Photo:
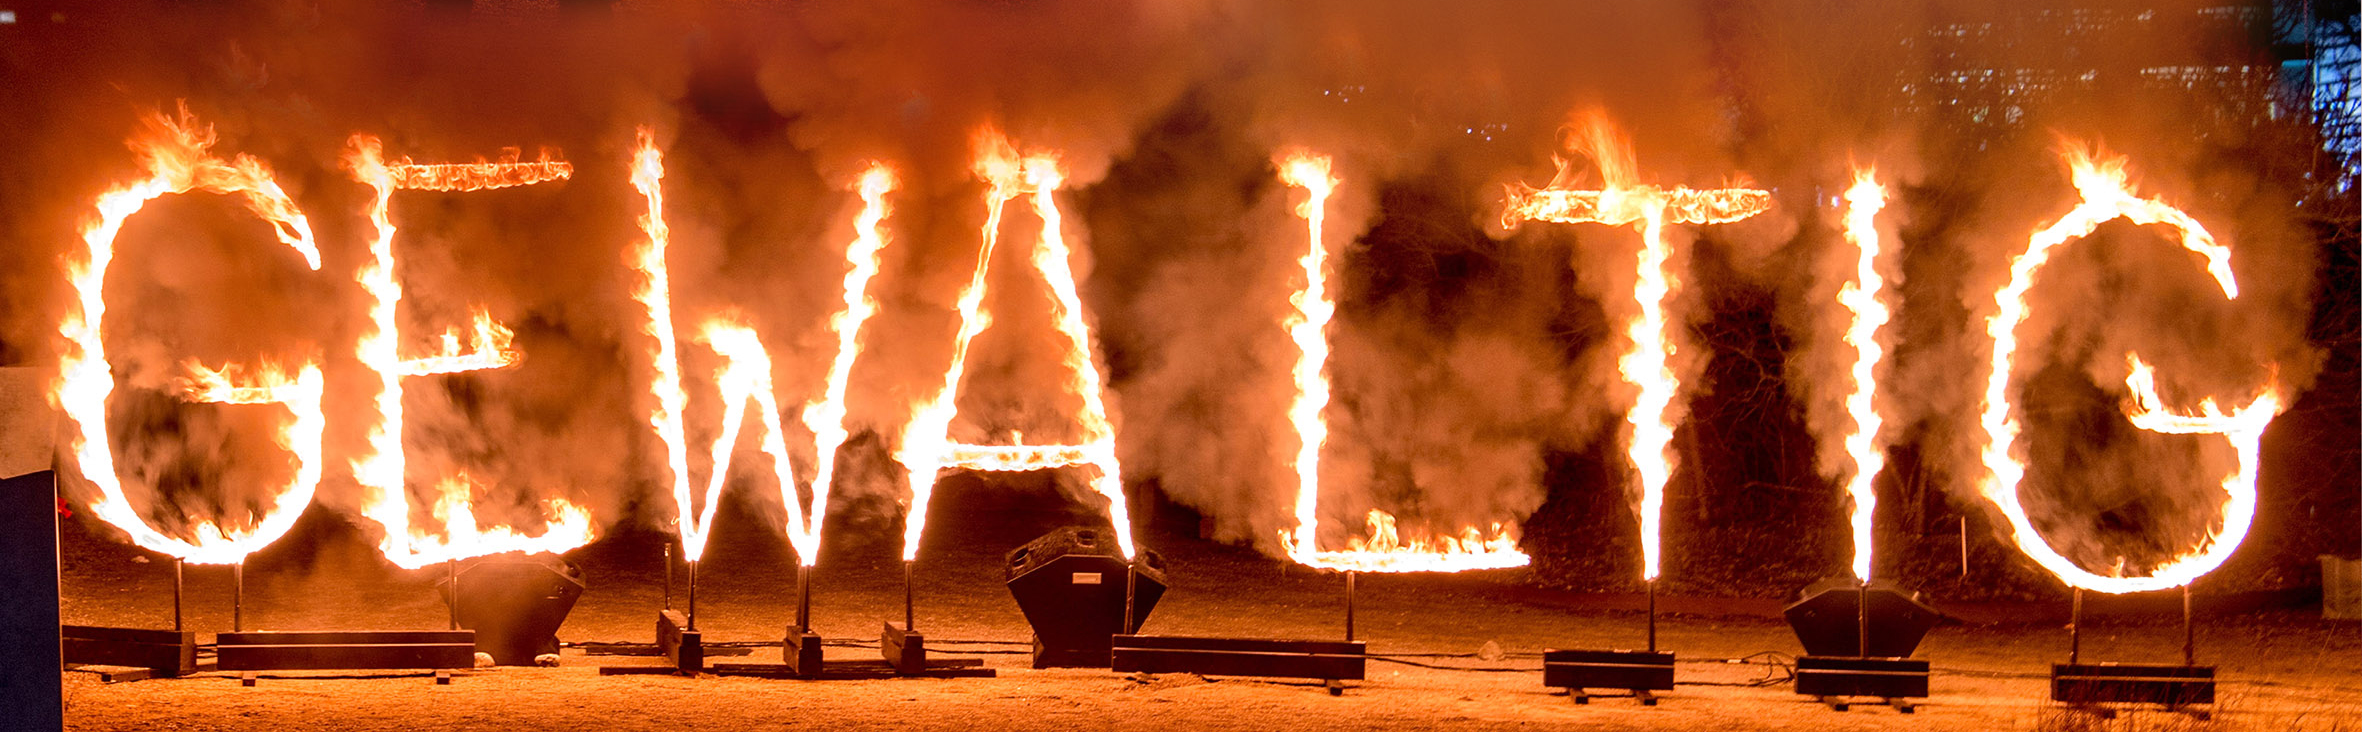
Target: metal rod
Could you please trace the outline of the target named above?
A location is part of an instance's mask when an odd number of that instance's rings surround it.
[[[672,556],[672,545],[668,540],[663,547],[664,580],[663,585],[663,610],[672,610],[673,565]]]
[[[1132,562],[1127,563],[1127,572],[1125,592],[1124,617],[1121,633],[1126,635],[1136,633],[1138,624],[1136,612],[1137,566],[1139,560],[1136,555]]]
[[[1868,651],[1869,615],[1867,609],[1868,579],[1862,578],[1857,595],[1858,625],[1858,656],[1865,659],[1869,657]]]
[[[1969,573],[1969,557],[1965,514],[1959,518],[1959,542],[1958,542],[1960,561],[1961,577],[1967,577]]]
[[[173,566],[173,627],[175,632],[184,632],[184,560],[176,557]]]
[[[1355,620],[1357,600],[1357,572],[1349,569],[1346,573],[1346,599],[1345,640],[1351,643],[1355,638]]]
[[[797,574],[798,596],[798,603],[796,617],[796,623],[798,630],[808,632],[810,628],[811,602],[811,587],[810,574],[814,568],[804,565],[799,561]]]
[[[448,580],[450,584],[450,590],[448,599],[449,619],[450,630],[460,630],[459,611],[459,595],[460,589],[457,559],[453,559],[446,562],[448,569]]]
[[[244,562],[242,559],[233,565],[233,632],[242,632],[243,580],[243,568]]]
[[[905,613],[905,625],[904,629],[906,633],[915,632],[915,618],[913,580],[913,560],[905,560],[904,565]]]
[[[698,561],[690,559],[687,563],[687,584],[688,592],[687,615],[687,630],[696,631],[698,582],[697,575]]]
[[[1646,582],[1647,614],[1647,648],[1650,653],[1655,653],[1657,649],[1656,582],[1655,578],[1649,578]]]
[[[2184,650],[2184,666],[2195,666],[2194,639],[2194,628],[2192,620],[2192,587],[2186,583],[2182,588],[2182,610],[2185,641]]]
[[[2070,631],[2070,665],[2079,664],[2080,638],[2080,623],[2082,615],[2083,591],[2079,586],[2073,589],[2073,596],[2071,608]]]

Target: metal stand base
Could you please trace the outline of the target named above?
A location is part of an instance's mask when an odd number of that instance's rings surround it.
[[[822,638],[806,628],[790,626],[783,640],[783,662],[789,670],[803,677],[820,677],[824,672],[825,667]]]
[[[101,670],[102,680],[110,683],[148,678],[175,678],[198,671],[196,634],[192,632],[92,626],[65,625],[60,627],[63,662],[69,666],[93,666],[122,667],[127,670]]]
[[[2203,718],[2211,717],[2210,711],[2200,708],[2215,703],[2215,668],[2211,666],[2173,665],[2130,665],[2102,663],[2098,664],[2054,664],[2051,679],[2051,700],[2108,717],[2115,711],[2101,705],[2154,706]]]
[[[882,658],[900,673],[910,675],[924,672],[928,666],[923,635],[889,622],[884,624],[881,634],[880,647]]]
[[[241,671],[241,685],[254,686],[257,671],[286,670],[343,670],[422,669],[436,671],[438,684],[449,684],[450,669],[473,669],[475,650],[474,631],[450,631],[233,632],[218,635],[218,668],[227,671]]]
[[[1192,673],[1201,675],[1320,679],[1332,695],[1342,695],[1346,680],[1362,680],[1366,677],[1367,645],[1361,642],[1269,640],[1135,635],[1117,635],[1112,638],[1111,670],[1144,674],[1167,673]]]
[[[1606,651],[1580,650],[1547,650],[1544,654],[1544,686],[1566,689],[1575,704],[1588,704],[1593,697],[1592,689],[1627,691],[1644,706],[1656,706],[1659,700],[1653,692],[1673,690],[1675,654],[1664,652],[1612,650]]]
[[[1835,711],[1846,711],[1851,706],[1847,699],[1855,697],[1875,697],[1903,714],[1915,713],[1917,704],[1911,699],[1923,699],[1929,695],[1929,662],[1920,659],[1804,656],[1796,659],[1795,690],[1798,694],[1815,697]]]
[[[681,673],[692,674],[702,671],[705,666],[701,632],[690,628],[686,616],[678,610],[662,610],[658,617],[656,631],[657,645],[661,654]]]

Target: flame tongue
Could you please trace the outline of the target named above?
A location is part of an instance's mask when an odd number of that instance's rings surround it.
[[[1398,532],[1394,515],[1374,509],[1367,516],[1369,536],[1352,540],[1344,551],[1319,549],[1319,458],[1328,433],[1323,413],[1330,399],[1330,384],[1324,372],[1329,352],[1326,330],[1335,313],[1335,303],[1326,286],[1328,254],[1324,231],[1327,202],[1339,181],[1332,174],[1332,161],[1326,157],[1297,152],[1281,162],[1280,171],[1284,183],[1307,190],[1307,199],[1296,211],[1307,223],[1307,247],[1300,261],[1306,286],[1289,299],[1295,310],[1284,323],[1300,354],[1292,372],[1297,395],[1288,414],[1300,441],[1295,466],[1298,478],[1295,531],[1279,536],[1291,559],[1304,565],[1340,570],[1380,572],[1451,572],[1524,566],[1530,559],[1518,549],[1515,534],[1497,522],[1487,535],[1470,526],[1459,535],[1404,541]]]
[[[1852,368],[1853,389],[1844,402],[1853,427],[1843,441],[1853,467],[1846,486],[1852,501],[1851,525],[1854,551],[1852,567],[1855,577],[1865,582],[1871,578],[1876,475],[1884,468],[1884,456],[1878,445],[1882,421],[1875,408],[1876,373],[1884,353],[1877,336],[1891,315],[1883,299],[1884,283],[1876,265],[1881,252],[1881,239],[1875,222],[1886,201],[1886,190],[1876,182],[1873,172],[1858,172],[1854,184],[1846,193],[1845,237],[1857,247],[1856,279],[1840,290],[1839,301],[1853,314],[1844,340],[1855,348],[1856,359]]]
[[[904,560],[915,560],[935,479],[941,469],[1026,470],[1089,464],[1099,468],[1090,486],[1105,499],[1120,550],[1129,558],[1134,552],[1133,538],[1099,372],[1091,357],[1090,333],[1084,320],[1054,192],[1065,182],[1058,158],[1039,154],[1020,158],[1011,144],[994,132],[981,133],[975,173],[987,183],[987,215],[976,265],[957,302],[961,323],[943,385],[930,400],[919,404],[905,428],[897,458],[906,467],[912,497],[905,523]],[[955,444],[947,438],[970,344],[991,322],[983,307],[987,275],[997,241],[1004,204],[1027,194],[1044,226],[1028,260],[1051,289],[1053,323],[1069,346],[1062,359],[1069,377],[1064,388],[1084,402],[1078,419],[1084,439],[1080,445],[999,447]]]
[[[648,383],[653,401],[647,420],[665,446],[677,523],[686,561],[698,561],[705,544],[705,526],[697,515],[689,476],[683,411],[686,400],[678,365],[677,346],[672,316],[666,255],[669,244],[669,230],[663,217],[661,180],[664,174],[661,151],[655,146],[653,129],[644,126],[638,129],[632,183],[647,202],[647,212],[637,220],[647,238],[630,253],[632,268],[638,276],[632,295],[648,315],[642,331],[651,338],[650,364],[655,373]]]
[[[1643,243],[1636,262],[1635,300],[1639,312],[1624,328],[1631,347],[1618,359],[1619,372],[1639,392],[1625,417],[1633,432],[1626,453],[1640,489],[1638,512],[1643,559],[1643,580],[1654,580],[1660,573],[1661,510],[1664,489],[1677,458],[1669,448],[1676,426],[1669,409],[1682,384],[1670,365],[1677,339],[1666,313],[1679,284],[1669,265],[1670,249],[1663,237],[1667,223],[1731,223],[1768,210],[1770,192],[1750,189],[1670,189],[1637,184],[1630,146],[1602,120],[1594,119],[1585,127],[1587,150],[1600,167],[1606,184],[1598,191],[1576,191],[1555,187],[1540,190],[1519,186],[1512,189],[1502,222],[1512,226],[1525,221],[1638,225]]]
[[[470,504],[478,484],[464,474],[439,480],[432,514],[445,526],[440,541],[422,527],[412,527],[403,441],[403,378],[503,368],[519,363],[522,355],[511,347],[513,333],[479,308],[467,332],[455,328],[441,335],[439,350],[411,359],[400,358],[398,308],[404,290],[395,274],[394,240],[397,229],[391,221],[390,202],[395,190],[461,192],[532,184],[568,178],[572,166],[545,158],[536,163],[511,162],[421,165],[405,160],[387,164],[377,138],[356,135],[349,141],[345,164],[357,180],[373,188],[369,217],[374,229],[369,259],[354,277],[370,298],[368,323],[357,344],[356,357],[377,376],[379,389],[373,403],[375,414],[364,449],[351,462],[356,479],[368,494],[364,515],[380,524],[386,533],[380,548],[398,567],[415,568],[438,562],[512,551],[565,551],[589,542],[590,526],[587,512],[561,499],[552,499],[543,534],[527,538],[506,525],[487,530],[478,526]]]
[[[2226,494],[2221,528],[2187,553],[2163,563],[2145,577],[2107,576],[2087,571],[2051,548],[2034,528],[2017,494],[2027,468],[2016,456],[2020,429],[2008,391],[2017,348],[2017,329],[2028,317],[2033,279],[2055,249],[2089,234],[2106,221],[2122,217],[2138,224],[2164,224],[2178,230],[2182,247],[2204,258],[2207,270],[2228,300],[2239,294],[2230,266],[2230,251],[2184,212],[2156,199],[2138,199],[2128,187],[2122,157],[2099,162],[2078,151],[2067,156],[2082,201],[2060,220],[2030,237],[2027,250],[2012,261],[2010,282],[1996,293],[1997,312],[1986,323],[1994,344],[1980,418],[1986,441],[1982,455],[1988,473],[1979,490],[2007,516],[2018,548],[2071,586],[2113,594],[2182,587],[2219,567],[2242,542],[2254,517],[2261,434],[2284,405],[2275,387],[2266,387],[2251,403],[2226,415],[2209,400],[2195,416],[2168,412],[2156,390],[2154,372],[2136,356],[2128,355],[2128,388],[2133,398],[2127,417],[2139,428],[2162,433],[2223,435],[2238,453],[2238,468],[2221,483]]]
[[[199,402],[282,406],[291,414],[274,441],[295,456],[295,472],[280,489],[275,503],[246,530],[232,534],[211,521],[196,520],[185,538],[167,535],[148,525],[142,511],[131,505],[117,472],[105,418],[115,383],[104,345],[104,286],[113,255],[114,241],[125,221],[150,201],[165,195],[198,191],[238,196],[252,212],[272,225],[279,241],[300,253],[311,270],[319,269],[319,254],[306,218],[260,162],[243,154],[225,162],[209,153],[215,141],[211,129],[198,124],[184,108],[176,119],[157,114],[147,118],[144,133],[131,142],[149,177],[103,193],[95,203],[99,217],[83,231],[84,261],[69,265],[69,280],[77,298],[59,329],[65,343],[51,397],[73,424],[66,443],[82,473],[101,493],[90,509],[96,516],[127,532],[138,546],[201,564],[234,564],[284,534],[311,500],[321,473],[320,449],[325,420],[320,409],[324,386],[318,365],[306,361],[292,370],[271,364],[252,371],[235,365],[214,369],[191,363],[184,397]]]

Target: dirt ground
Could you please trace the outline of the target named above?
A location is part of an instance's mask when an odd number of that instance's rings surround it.
[[[982,658],[998,678],[814,682],[722,677],[602,676],[601,665],[649,665],[654,658],[588,654],[598,643],[648,643],[663,596],[662,540],[649,534],[615,536],[568,555],[584,572],[589,586],[559,635],[569,644],[558,667],[476,669],[442,687],[415,673],[282,673],[246,689],[229,673],[111,685],[80,671],[65,673],[69,728],[93,730],[276,730],[932,728],[1303,729],[1579,727],[1614,729],[1759,729],[2362,730],[2362,625],[2321,621],[2316,607],[2223,612],[2200,602],[2199,660],[2217,665],[2223,685],[2213,721],[2148,711],[2103,721],[2046,704],[2046,669],[2067,655],[2061,606],[1981,607],[1979,616],[2018,622],[1941,625],[1918,653],[1933,663],[1932,695],[1914,716],[1867,704],[1841,714],[1793,693],[1780,662],[1802,651],[1770,600],[1662,597],[1661,644],[1679,655],[1678,688],[1654,708],[1611,697],[1581,707],[1541,686],[1539,653],[1546,648],[1630,648],[1642,644],[1641,598],[1535,589],[1520,570],[1453,576],[1367,576],[1360,578],[1358,632],[1374,654],[1367,679],[1334,698],[1316,683],[1165,675],[1146,680],[1102,670],[1029,669],[1026,623],[1002,584],[1000,555],[1065,518],[983,513],[931,534],[918,565],[917,622],[939,654]],[[438,629],[447,621],[434,570],[394,570],[335,520],[312,515],[295,535],[262,553],[248,566],[244,624],[249,629]],[[1342,637],[1344,595],[1340,577],[1290,567],[1241,550],[1165,535],[1147,537],[1170,562],[1172,589],[1145,623],[1148,633],[1319,639]],[[792,612],[792,574],[781,540],[726,517],[701,568],[699,624],[711,644],[775,642]],[[64,613],[67,623],[170,627],[171,565],[107,539],[78,517],[64,531]],[[889,546],[831,547],[817,575],[814,616],[834,658],[874,659],[878,625],[902,615],[900,567]],[[2179,617],[2118,610],[2086,619],[2085,660],[2173,663],[2181,645]],[[189,568],[186,620],[204,642],[231,625],[230,577],[226,567]],[[775,645],[721,661],[777,662]],[[1503,655],[1479,657],[1488,641]]]

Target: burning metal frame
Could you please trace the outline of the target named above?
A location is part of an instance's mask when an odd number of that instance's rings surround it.
[[[1524,565],[1526,558],[1506,528],[1402,539],[1391,514],[1371,510],[1369,535],[1338,551],[1321,548],[1319,458],[1327,437],[1327,327],[1334,314],[1324,208],[1339,182],[1327,158],[1300,152],[1278,162],[1287,185],[1306,190],[1304,279],[1285,327],[1299,348],[1290,418],[1298,436],[1296,526],[1278,537],[1292,561],[1344,573],[1345,640],[1326,641],[1139,635],[1147,605],[1110,422],[1055,197],[1066,179],[1055,153],[1019,154],[995,133],[980,136],[975,172],[987,185],[988,216],[974,273],[957,298],[961,325],[942,387],[915,409],[896,454],[910,475],[903,545],[904,618],[881,624],[878,661],[828,662],[811,620],[812,573],[829,502],[836,448],[845,441],[845,387],[869,317],[894,172],[873,163],[855,185],[864,205],[847,256],[843,309],[829,320],[838,347],[826,383],[801,414],[819,458],[803,481],[789,460],[766,350],[754,331],[720,316],[705,321],[699,339],[726,363],[714,377],[726,408],[700,495],[691,484],[661,193],[662,157],[649,130],[641,129],[631,178],[648,203],[634,260],[653,366],[647,422],[665,444],[689,595],[685,611],[672,609],[671,544],[655,645],[674,670],[810,679],[993,675],[973,659],[932,659],[915,622],[915,561],[933,484],[943,471],[1092,468],[1091,487],[1105,498],[1126,578],[1121,629],[1107,638],[1112,671],[1320,679],[1333,695],[1366,675],[1367,645],[1354,637],[1358,572],[1456,571]],[[105,193],[70,275],[81,306],[67,315],[54,398],[73,423],[68,448],[102,496],[90,509],[146,548],[174,556],[174,630],[64,626],[66,662],[123,664],[174,677],[198,670],[196,636],[180,627],[182,562],[231,565],[234,585],[232,632],[221,635],[217,666],[253,685],[256,670],[431,668],[441,684],[474,662],[474,632],[459,629],[458,559],[510,551],[561,551],[589,541],[589,514],[559,501],[543,536],[479,527],[468,506],[475,485],[464,475],[443,480],[433,514],[445,524],[441,539],[412,528],[400,443],[402,378],[506,367],[517,362],[508,330],[478,311],[472,333],[446,332],[441,351],[401,359],[389,200],[393,191],[467,191],[566,180],[573,166],[556,160],[429,164],[384,160],[374,138],[354,136],[347,167],[374,190],[372,257],[355,278],[372,295],[371,326],[355,352],[380,380],[367,453],[352,461],[389,560],[409,569],[444,562],[452,574],[450,631],[245,632],[243,560],[286,531],[319,483],[322,379],[319,362],[184,366],[178,385],[188,402],[284,408],[278,443],[296,456],[294,476],[274,506],[240,532],[202,521],[175,535],[148,525],[127,500],[104,425],[113,383],[101,331],[105,279],[116,233],[148,200],[200,191],[237,196],[316,272],[321,262],[307,219],[257,159],[212,155],[213,136],[186,114],[156,118],[135,145],[148,177]],[[2253,522],[2261,432],[2286,404],[2277,384],[2259,386],[2249,404],[2226,411],[2209,400],[2190,411],[2168,409],[2151,366],[2126,353],[2127,419],[2151,433],[2221,435],[2238,452],[2239,468],[2226,478],[2223,526],[2191,551],[2140,577],[2103,576],[2075,565],[2035,532],[2017,493],[2027,469],[2009,388],[2034,276],[2056,249],[2116,218],[2173,228],[2228,299],[2238,298],[2228,249],[2179,208],[2133,195],[2120,160],[2068,153],[2080,201],[2072,212],[2038,231],[2016,258],[1986,327],[1994,342],[1982,413],[1985,496],[2009,519],[2018,548],[2075,590],[2069,661],[2052,666],[2051,700],[2072,705],[2152,704],[2202,715],[2214,699],[2214,667],[2196,665],[2188,583],[2220,566]],[[1598,190],[1513,189],[1502,220],[1634,226],[1641,239],[1621,374],[1636,391],[1625,415],[1646,592],[1646,650],[1551,650],[1544,654],[1543,683],[1588,704],[1592,689],[1627,690],[1645,706],[1674,686],[1674,654],[1657,649],[1660,510],[1679,457],[1670,443],[1683,384],[1670,360],[1680,337],[1667,224],[1731,224],[1769,209],[1767,190],[1669,188],[1640,183],[1627,145],[1601,122],[1587,131],[1605,183]],[[1050,307],[1066,349],[1084,439],[1069,445],[968,445],[949,438],[968,345],[992,321],[981,305],[1004,206],[1024,196],[1043,223],[1030,260],[1055,297]],[[1854,317],[1845,340],[1856,348],[1847,437],[1859,646],[1854,655],[1816,653],[1798,659],[1795,690],[1844,711],[1847,697],[1879,697],[1907,714],[1928,692],[1928,661],[1871,652],[1871,515],[1882,458],[1873,395],[1887,317],[1876,220],[1886,193],[1866,171],[1847,194],[1846,237],[1859,251],[1857,276],[1839,295]],[[798,556],[794,620],[782,638],[782,665],[710,664],[697,621],[698,569],[740,428],[751,405],[790,517],[783,528]],[[2083,590],[2117,593],[2181,588],[2185,639],[2182,665],[2084,664],[2080,654]],[[1052,648],[1037,641],[1035,665],[1096,665],[1097,648]]]

